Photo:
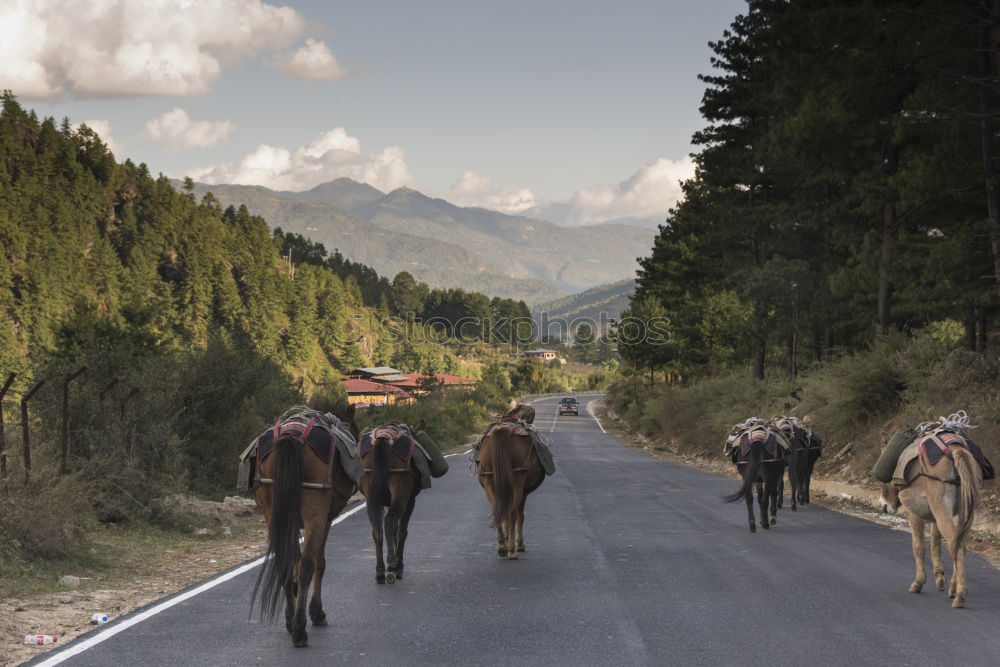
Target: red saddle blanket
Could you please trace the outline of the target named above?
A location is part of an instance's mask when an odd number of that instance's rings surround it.
[[[765,459],[772,459],[784,457],[784,452],[774,433],[767,429],[757,428],[743,433],[737,439],[737,445],[734,449],[738,463],[744,463],[748,462],[752,446],[756,443],[763,443],[765,454]]]
[[[921,442],[919,448],[919,458],[926,467],[936,465],[944,455],[953,459],[952,448],[961,447],[967,450],[972,455],[982,468],[983,478],[987,480],[995,478],[995,473],[992,465],[985,456],[979,446],[968,438],[952,432],[941,432],[925,437]]]
[[[322,425],[310,420],[308,422],[292,421],[277,423],[258,437],[257,442],[257,455],[258,461],[262,461],[273,451],[274,443],[283,437],[292,436],[304,441],[324,463],[329,463],[334,443],[334,436]]]
[[[401,424],[389,424],[376,427],[362,434],[359,446],[359,457],[365,456],[373,447],[376,440],[380,438],[385,438],[389,440],[393,452],[408,464],[414,451],[415,441],[409,427]]]

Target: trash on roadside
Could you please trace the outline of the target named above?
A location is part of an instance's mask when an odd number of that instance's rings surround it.
[[[92,615],[90,622],[95,625],[100,625],[108,622],[108,615],[100,613],[96,613]]]
[[[57,642],[59,637],[39,634],[40,635],[26,635],[23,642],[28,645],[45,645]]]

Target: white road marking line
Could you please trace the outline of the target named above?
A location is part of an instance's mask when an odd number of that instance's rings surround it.
[[[128,619],[103,631],[99,634],[82,641],[40,663],[38,667],[48,667],[52,665],[56,665],[101,643],[121,632],[150,618],[155,615],[248,571],[256,567],[264,562],[265,558],[261,557],[206,582],[196,588],[156,605],[136,616]],[[360,504],[343,513],[331,522],[332,527],[365,508],[365,502]],[[472,450],[467,450],[463,452],[446,455],[446,457],[466,455]]]
[[[607,433],[600,421],[590,406],[596,401],[591,401],[587,403],[587,410],[593,418],[599,427],[602,433]]]
[[[176,605],[240,575],[254,568],[263,563],[265,559],[261,557],[208,581],[193,589],[159,604],[102,632],[98,635],[82,641],[40,663],[38,667],[47,667],[58,664],[103,642],[119,633],[160,613]],[[343,513],[331,522],[331,527],[364,509],[366,503],[362,503]]]

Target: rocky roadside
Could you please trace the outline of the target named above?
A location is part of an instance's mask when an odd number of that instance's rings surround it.
[[[165,548],[150,548],[139,543],[119,567],[89,578],[68,573],[59,580],[58,592],[34,594],[0,600],[0,665],[5,667],[18,664],[95,629],[90,620],[94,613],[106,614],[112,620],[223,571],[260,555],[263,551],[266,534],[254,501],[239,497],[226,498],[224,502],[203,501],[192,497],[177,497],[177,510],[193,518],[192,536],[179,538]],[[58,637],[57,645],[31,646],[22,643],[27,634],[46,634]]]

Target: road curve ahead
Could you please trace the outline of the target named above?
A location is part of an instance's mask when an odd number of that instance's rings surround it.
[[[932,587],[920,596],[906,592],[914,570],[908,534],[810,505],[795,513],[782,509],[776,529],[749,534],[743,503],[725,504],[720,497],[735,489],[735,481],[648,457],[607,435],[587,408],[578,416],[557,417],[555,397],[537,401],[536,425],[552,437],[558,470],[527,501],[525,530],[528,550],[515,562],[497,558],[485,497],[462,457],[452,458],[452,471],[419,496],[410,528],[405,579],[393,585],[376,585],[370,531],[364,511],[348,517],[331,530],[324,595],[330,626],[309,629],[309,648],[294,649],[282,625],[263,625],[246,618],[255,567],[163,609],[149,607],[101,628],[28,664],[117,665],[489,665],[996,665],[1000,659],[1000,579],[993,567],[970,555],[967,609],[951,610],[947,596]],[[142,617],[141,621],[96,644],[103,635]],[[597,395],[579,398],[585,407]]]

